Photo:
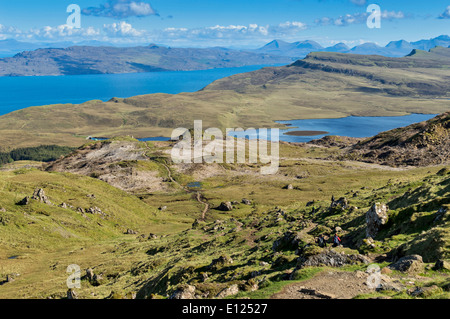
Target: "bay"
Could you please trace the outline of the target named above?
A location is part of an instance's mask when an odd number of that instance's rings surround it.
[[[84,75],[62,76],[22,77],[0,77],[0,116],[14,111],[32,106],[73,103],[77,104],[92,100],[98,100],[107,101],[113,97],[124,98],[139,95],[157,93],[177,94],[183,92],[196,92],[216,80],[236,74],[254,71],[269,65],[255,65],[235,68],[227,68],[193,71],[179,71],[161,72],[118,74]]]

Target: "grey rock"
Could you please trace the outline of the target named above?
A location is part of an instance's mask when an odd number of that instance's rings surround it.
[[[187,285],[186,286],[180,287],[168,298],[171,299],[195,299],[195,292],[196,290],[195,286]]]
[[[374,238],[377,234],[383,224],[384,225],[388,221],[388,217],[387,213],[389,209],[387,205],[379,203],[374,203],[366,214],[366,236]]]
[[[357,254],[349,255],[344,253],[340,253],[330,249],[331,250],[326,250],[318,254],[306,257],[302,256],[298,259],[297,265],[297,269],[301,269],[305,267],[311,266],[316,267],[320,266],[341,267],[346,265],[359,264],[369,264],[369,259],[362,255]]]
[[[450,263],[444,260],[437,260],[433,268],[435,270],[446,270],[450,271]]]
[[[17,203],[17,205],[21,205],[24,206],[29,204],[30,202],[30,198],[31,197],[27,196],[26,197],[22,199],[22,200]]]
[[[67,292],[67,299],[78,299],[78,295],[77,294],[73,289],[69,289]]]
[[[409,255],[411,256],[406,256],[401,258],[397,261],[387,266],[389,269],[404,272],[412,273],[416,273],[424,270],[424,265],[422,257],[419,255]]]
[[[217,209],[221,211],[231,211],[233,210],[233,206],[232,206],[231,202],[222,202],[218,207]]]
[[[239,289],[237,284],[235,284],[231,286],[222,290],[222,291],[217,294],[216,298],[222,299],[229,296],[234,295],[238,293],[239,293]]]

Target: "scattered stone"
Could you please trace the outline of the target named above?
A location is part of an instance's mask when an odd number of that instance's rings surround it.
[[[436,223],[440,221],[444,216],[447,212],[449,210],[445,207],[440,207],[436,214],[434,221],[434,223]]]
[[[299,245],[302,241],[299,234],[294,232],[288,231],[283,234],[283,236],[275,241],[274,242],[272,246],[272,250],[275,252],[285,249],[294,250],[294,251],[299,248]]]
[[[32,197],[31,198],[35,200],[37,200],[44,203],[49,205],[53,205],[52,203],[45,194],[45,191],[41,188],[39,188],[35,190]]]
[[[318,291],[314,289],[304,288],[306,287],[300,287],[299,292],[305,294],[317,297],[323,299],[336,299],[336,296],[332,294],[327,293],[323,293]]]
[[[264,261],[261,261],[259,264],[260,266],[265,267],[269,265],[270,264]]]
[[[86,208],[86,213],[95,214],[103,216],[106,216],[106,214],[99,208],[95,206],[87,209]]]
[[[3,207],[1,207],[0,210],[0,212],[4,212],[2,213],[6,212],[6,209]]]
[[[86,270],[86,278],[87,278],[89,282],[93,282],[94,278],[94,273],[92,269],[90,268]]]
[[[133,235],[138,234],[138,232],[131,229],[126,229],[128,230],[124,233],[127,234]]]
[[[217,294],[216,298],[222,299],[229,296],[234,295],[238,293],[239,293],[239,288],[237,284],[235,284],[231,286],[222,290],[222,291]]]
[[[94,199],[96,198],[95,194],[87,194],[86,197]]]
[[[378,291],[394,291],[399,292],[405,289],[405,287],[399,283],[395,283],[390,281],[388,282],[381,282],[379,286],[375,289]]]
[[[158,236],[154,234],[150,233],[147,238],[148,239],[158,239]]]
[[[336,227],[335,227],[334,231],[335,233],[342,232],[342,228],[338,226]]]
[[[304,256],[299,257],[297,265],[297,269],[301,269],[308,266],[317,267],[324,266],[337,267],[341,267],[346,265],[359,264],[357,263],[369,264],[369,259],[362,255],[356,254],[348,255],[344,253],[340,253],[330,249],[314,255],[306,257]]]
[[[169,298],[170,299],[195,299],[195,295],[196,287],[194,286],[189,285],[185,285],[183,286],[178,288]]]
[[[382,225],[386,224],[388,217],[387,213],[389,209],[387,205],[378,203],[374,203],[366,214],[366,236],[374,238],[376,236]]]
[[[72,289],[68,289],[67,294],[67,299],[78,299],[78,296],[76,292]]]
[[[401,258],[397,261],[387,266],[389,269],[404,272],[412,273],[416,273],[424,270],[424,265],[422,257],[419,255],[409,255],[411,256],[406,256]]]
[[[14,274],[8,274],[6,277],[6,281],[7,283],[14,282],[15,280],[16,275]]]
[[[291,190],[295,189],[294,188],[292,184],[289,184],[285,186],[284,189]]]
[[[231,211],[233,210],[233,206],[232,206],[231,202],[222,202],[218,207],[217,209],[221,211]]]
[[[68,208],[67,204],[64,202],[60,204],[59,207],[66,209]]]
[[[22,199],[22,200],[17,203],[17,205],[26,206],[24,205],[29,205],[30,201],[30,197],[28,196],[26,196],[26,197]]]
[[[158,208],[160,211],[165,211],[167,208],[167,206],[162,206]]]
[[[104,284],[105,280],[102,274],[94,274],[92,284],[95,286],[99,286],[103,284]]]
[[[358,278],[367,278],[368,276],[368,274],[366,272],[360,271],[359,270],[355,272],[355,276]]]
[[[243,204],[247,205],[251,205],[253,203],[251,201],[245,198],[243,198],[242,201]]]
[[[330,210],[332,210],[340,208],[344,210],[348,208],[348,202],[346,198],[344,197],[339,198],[336,202],[336,200],[334,200],[334,196],[333,195],[332,200],[330,207]]]
[[[450,271],[450,263],[444,260],[437,260],[435,264],[433,269],[436,270],[445,270]]]
[[[224,266],[232,264],[234,262],[232,258],[225,255],[223,255],[218,258],[213,260],[212,261],[208,268],[213,269],[217,269]]]
[[[407,292],[413,297],[418,297],[423,298],[430,297],[436,294],[442,293],[443,292],[442,288],[441,288],[436,285],[433,285],[429,287],[416,287],[413,291]]]

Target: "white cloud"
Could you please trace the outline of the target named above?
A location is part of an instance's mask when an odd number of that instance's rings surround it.
[[[305,23],[298,21],[288,21],[275,25],[261,25],[253,23],[248,25],[216,25],[199,28],[171,27],[159,30],[140,30],[133,27],[130,23],[123,21],[109,24],[105,24],[99,29],[92,27],[77,29],[66,25],[62,25],[54,27],[50,26],[23,31],[10,27],[0,25],[0,38],[14,38],[25,41],[48,41],[52,42],[65,41],[78,42],[88,40],[108,41],[118,43],[164,43],[172,45],[183,45],[204,47],[205,46],[227,46],[240,45],[247,46],[257,43],[264,43],[275,38],[282,38],[286,40],[296,40],[301,36],[301,32],[309,27]]]
[[[439,17],[441,19],[450,19],[450,4],[445,10]]]
[[[315,20],[316,24],[324,26],[328,25],[343,26],[347,26],[355,24],[365,24],[370,14],[365,12],[363,13],[348,14],[335,18],[325,17]],[[381,17],[382,19],[391,21],[395,19],[403,19],[407,16],[401,11],[395,12],[397,11],[388,11],[386,10],[381,12]]]
[[[123,21],[122,22],[109,24],[104,24],[103,28],[106,33],[108,36],[117,37],[140,37],[144,36],[146,32],[144,30],[140,30],[140,31],[133,28],[131,24],[130,24]]]
[[[105,17],[120,19],[131,17],[142,17],[154,15],[158,16],[159,15],[153,8],[150,3],[140,1],[122,0],[109,0],[104,4],[103,4],[98,7],[90,7],[82,9],[82,14],[90,16]]]

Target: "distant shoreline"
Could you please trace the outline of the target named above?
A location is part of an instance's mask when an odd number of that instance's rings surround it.
[[[329,134],[329,132],[323,131],[291,131],[284,133],[284,135],[297,136],[313,136]]]

